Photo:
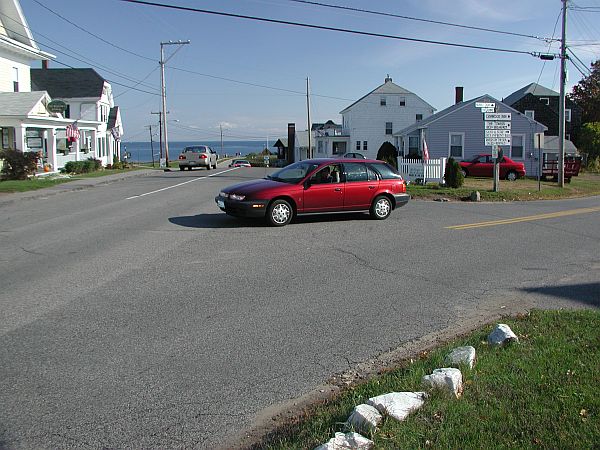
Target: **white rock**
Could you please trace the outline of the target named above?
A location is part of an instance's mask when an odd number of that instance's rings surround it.
[[[394,392],[370,398],[367,402],[368,404],[375,407],[382,414],[384,414],[394,418],[400,421],[404,420],[411,412],[419,408],[423,405],[426,393],[422,392]]]
[[[427,375],[422,378],[422,383],[426,386],[432,389],[437,389],[448,393],[455,396],[457,399],[462,393],[463,389],[462,378],[462,374],[459,369],[453,368],[443,368],[439,369],[435,369],[431,375]]]
[[[518,342],[518,338],[510,328],[507,324],[498,324],[488,337],[488,343],[495,345],[502,345],[509,342]]]
[[[349,429],[361,432],[374,432],[383,420],[382,416],[375,407],[367,404],[361,404],[356,406],[346,423],[346,428]]]
[[[360,449],[364,449],[368,450],[374,448],[374,442],[357,433],[351,432],[346,434],[338,432],[339,433],[335,433],[335,437],[331,439],[326,443],[319,446],[314,450],[339,450]]]
[[[473,367],[475,362],[476,354],[475,348],[471,346],[467,346],[463,347],[459,347],[454,349],[446,357],[446,363],[452,366],[458,366],[462,364],[467,365],[471,370]]]

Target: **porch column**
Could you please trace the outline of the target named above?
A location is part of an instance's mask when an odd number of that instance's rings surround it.
[[[47,160],[51,167],[51,171],[57,171],[57,150],[56,139],[57,129],[53,128],[46,131],[47,137]]]
[[[26,131],[26,126],[23,124],[18,125],[20,126],[15,126],[14,131],[15,129],[15,140],[16,150],[21,150],[19,151],[24,152],[26,147],[25,143]]]
[[[100,159],[99,154],[98,142],[97,135],[98,135],[97,130],[93,130],[92,133],[91,143],[91,147],[92,157],[96,159]]]

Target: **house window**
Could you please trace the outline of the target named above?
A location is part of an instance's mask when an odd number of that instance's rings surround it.
[[[546,105],[549,105],[549,98],[545,97],[541,97],[543,98],[540,98],[540,101]]]
[[[565,139],[570,141],[571,139],[571,138],[570,134],[565,134]]]
[[[365,152],[368,148],[368,146],[367,141],[363,141],[363,149]]]
[[[523,159],[524,155],[524,135],[512,135],[511,142],[511,157],[514,159]]]
[[[13,67],[13,86],[14,92],[19,92],[19,76],[18,69],[17,67]]]
[[[386,106],[386,97],[382,97],[384,96],[380,97],[380,105],[382,106]]]
[[[400,97],[399,100],[399,105],[401,106],[405,106],[406,104],[406,98],[404,97]]]
[[[64,118],[70,118],[70,106],[68,103],[64,112]]]
[[[356,150],[359,151],[361,150],[361,141],[359,140],[357,141],[356,142]]]
[[[535,111],[531,110],[525,110],[525,116],[533,120],[535,119]]]
[[[464,133],[449,133],[449,156],[454,158],[458,158],[462,159],[464,152]]]
[[[323,143],[322,141],[318,141],[317,146],[317,152],[319,153],[323,153]]]
[[[417,158],[419,153],[419,146],[420,142],[419,136],[409,136],[408,143],[408,158]]]
[[[393,134],[392,127],[393,129],[393,123],[391,122],[386,122],[385,129],[385,133],[386,135],[390,135]]]
[[[423,119],[423,115],[421,114],[416,114],[415,118],[416,122],[422,121]]]
[[[565,109],[565,121],[567,122],[571,122],[571,109]]]

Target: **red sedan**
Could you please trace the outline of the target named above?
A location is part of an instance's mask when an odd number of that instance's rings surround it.
[[[318,213],[368,211],[374,219],[386,219],[394,208],[404,206],[411,198],[406,192],[406,183],[395,169],[383,161],[338,159],[312,159],[294,163],[264,178],[234,185],[223,189],[215,199],[219,209],[232,216],[266,218],[267,222],[274,226],[283,226],[289,223],[295,215]]]
[[[464,176],[481,177],[493,177],[494,160],[490,154],[482,154],[476,156],[472,161],[464,161],[459,163],[461,167]],[[526,175],[524,163],[516,162],[507,157],[503,157],[503,158],[499,165],[500,171],[499,178],[513,181]]]

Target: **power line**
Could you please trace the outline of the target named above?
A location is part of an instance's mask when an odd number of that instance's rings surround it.
[[[253,16],[202,9],[138,0],[119,0],[124,2],[184,11],[250,20],[285,25],[330,31],[366,36],[383,38],[413,42],[422,43],[426,43],[453,47],[500,52],[518,54],[524,54],[532,56],[537,56],[534,52],[530,52],[519,50],[490,47],[431,40],[369,32],[326,26],[303,23]]]
[[[547,41],[556,40],[553,38],[550,39],[537,36],[505,31],[486,28],[453,23],[420,18],[415,17],[383,12],[337,5],[334,5],[320,2],[304,0],[288,0],[288,1],[297,3],[313,5],[328,8],[344,10],[388,17],[399,18],[403,19],[454,27],[494,33],[508,35],[523,37]]]
[[[43,4],[37,0],[32,0],[36,3],[48,11],[82,31],[94,37],[111,46],[127,53],[138,57],[143,59],[152,61],[156,62],[156,59],[144,56],[119,46],[91,32],[80,26],[48,7]]]

